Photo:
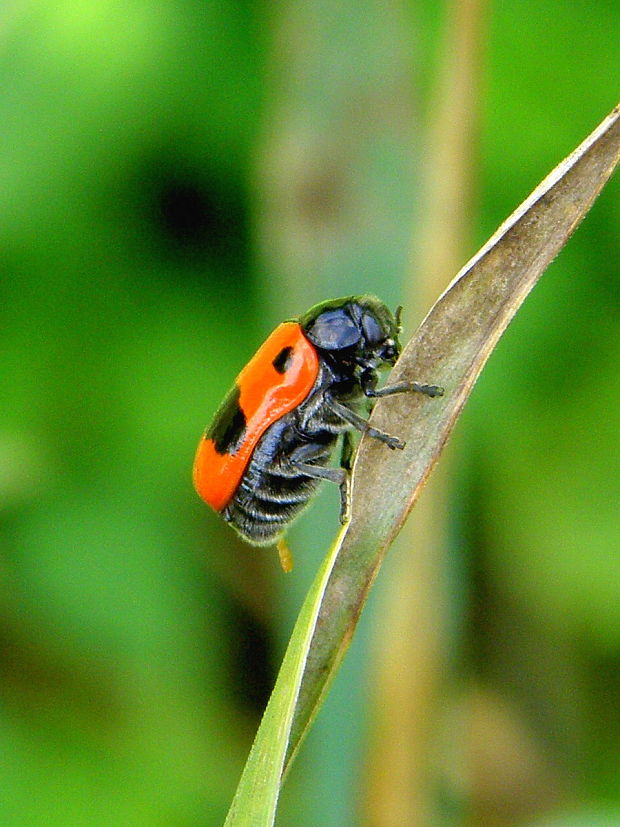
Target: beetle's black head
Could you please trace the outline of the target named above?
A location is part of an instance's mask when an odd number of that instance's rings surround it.
[[[358,366],[363,370],[373,370],[384,364],[393,365],[400,354],[400,344],[398,339],[400,307],[394,315],[383,302],[371,294],[330,300],[314,306],[298,320],[308,339],[320,350],[337,362]]]

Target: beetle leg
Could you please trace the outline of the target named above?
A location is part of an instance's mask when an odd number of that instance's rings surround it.
[[[343,435],[342,450],[341,449],[340,467],[350,472],[352,468],[352,459],[354,451],[354,443],[351,431],[345,431]]]
[[[332,411],[362,433],[365,433],[374,438],[384,443],[392,449],[403,449],[406,445],[399,438],[392,436],[369,425],[368,421],[358,414],[346,406],[334,399],[329,394],[325,394],[325,402]]]
[[[289,462],[299,473],[312,478],[328,480],[335,483],[339,486],[341,502],[340,513],[340,522],[344,524],[347,521],[349,513],[349,494],[350,476],[348,470],[344,468],[337,468],[315,465],[291,458]]]
[[[421,384],[416,382],[404,381],[378,389],[375,388],[377,377],[375,373],[368,372],[363,374],[361,378],[361,383],[364,394],[368,397],[373,398],[379,398],[400,393],[409,392],[419,392],[432,398],[443,395],[444,390],[441,386]]]
[[[432,398],[444,395],[444,390],[441,386],[422,384],[415,382],[402,382],[391,386],[386,386],[377,390],[373,389],[372,393],[366,395],[373,397],[382,397],[405,392],[418,392],[423,394]]]

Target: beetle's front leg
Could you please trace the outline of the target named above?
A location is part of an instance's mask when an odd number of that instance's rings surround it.
[[[374,371],[361,374],[360,380],[362,389],[365,395],[370,398],[379,398],[406,392],[419,392],[432,398],[443,395],[444,390],[441,386],[421,384],[416,382],[404,381],[378,389],[376,390],[377,376]]]

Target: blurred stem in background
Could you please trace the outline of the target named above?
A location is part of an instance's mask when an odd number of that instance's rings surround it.
[[[258,242],[269,308],[276,320],[300,312],[319,300],[346,294],[376,293],[393,307],[402,299],[401,281],[408,266],[411,227],[415,210],[417,129],[415,111],[413,31],[408,3],[400,0],[331,3],[324,0],[281,3],[273,20],[273,41],[267,77],[269,91],[258,177],[261,191]],[[322,711],[283,790],[282,823],[340,825],[348,824],[358,808],[358,765],[368,667],[365,652],[369,614]],[[337,529],[337,498],[328,487],[289,535],[296,563],[295,574],[284,583],[282,635],[288,636],[309,582]],[[298,784],[303,785],[306,807],[300,811]]]
[[[449,585],[459,593],[460,603],[468,586],[452,570],[457,567],[454,535],[458,530],[454,516],[450,512],[451,488],[455,467],[453,449],[446,451],[391,553],[398,557],[386,570],[390,577],[384,584],[374,644],[375,658],[371,739],[368,748],[364,823],[378,827],[400,824],[430,824],[449,819],[449,808],[439,803],[440,788],[449,803],[464,793],[464,722],[452,730],[443,751],[443,767],[439,768],[437,747],[443,718],[442,701],[454,700],[456,676],[448,661],[448,645],[452,633],[446,607],[450,605]],[[474,181],[476,177],[482,46],[485,38],[486,0],[455,0],[448,5],[438,61],[439,73],[431,92],[421,163],[422,182],[413,235],[412,264],[406,294],[406,315],[419,321],[466,259],[471,247]],[[420,377],[420,381],[434,382],[432,377]],[[439,773],[448,770],[449,781]]]

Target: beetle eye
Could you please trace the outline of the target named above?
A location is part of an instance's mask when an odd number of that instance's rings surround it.
[[[385,335],[377,319],[369,313],[364,313],[362,320],[362,328],[365,340],[371,346],[379,343]]]

